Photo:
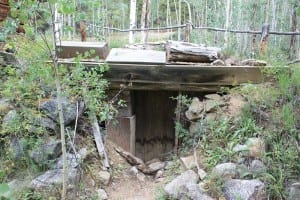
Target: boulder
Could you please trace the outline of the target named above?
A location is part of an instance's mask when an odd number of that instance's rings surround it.
[[[189,155],[191,156],[181,157],[180,158],[181,163],[185,170],[196,168],[197,165],[196,164],[195,159],[193,155]]]
[[[225,179],[235,178],[238,174],[237,165],[234,163],[223,163],[218,165],[213,168],[211,173],[212,175],[221,177]]]
[[[196,184],[199,179],[198,175],[193,171],[191,170],[189,170],[182,173],[182,174],[178,176],[169,183],[164,187],[164,191],[172,198],[178,199],[180,193],[180,189],[181,187],[185,187],[190,184]]]
[[[260,138],[248,138],[245,144],[243,145],[239,145],[241,144],[236,145],[233,149],[234,152],[239,152],[243,151],[247,152],[248,156],[256,158],[263,158],[265,154],[265,145],[264,141]]]
[[[249,170],[251,171],[249,172],[255,173],[259,173],[266,172],[267,169],[263,162],[259,160],[253,160],[250,164]]]
[[[64,120],[64,124],[67,125],[69,124],[76,119],[77,113],[79,117],[82,113],[84,109],[84,104],[83,102],[79,102],[78,105],[78,114],[77,111],[77,103],[75,102],[73,102],[65,98],[63,98],[61,102],[62,104]],[[59,123],[58,104],[58,99],[50,99],[46,101],[45,101],[42,103],[40,108],[45,112],[47,116],[56,122]]]
[[[97,195],[100,200],[107,200],[108,198],[108,196],[105,190],[103,189],[99,189],[95,192],[97,192]]]
[[[44,143],[43,143],[31,152],[30,156],[34,161],[36,163],[42,165],[47,165],[51,164],[51,161],[55,160],[60,156],[62,152],[61,147],[61,141],[50,138],[49,140]]]
[[[159,170],[164,168],[166,165],[166,163],[165,162],[157,161],[159,162],[155,162],[148,165],[148,167],[151,172],[155,172]]]
[[[248,148],[249,152],[249,156],[256,158],[263,158],[265,154],[265,145],[264,141],[260,138],[248,138],[248,139],[245,144]]]
[[[137,176],[138,172],[138,170],[136,166],[131,167],[128,171],[128,174],[132,176]]]
[[[230,179],[225,181],[224,187],[223,189],[224,195],[227,200],[241,200],[239,199],[248,200],[261,200],[265,198],[265,184],[259,180],[257,179],[249,180],[231,179]]]
[[[24,142],[25,141],[16,137],[11,137],[9,142],[10,144],[10,148],[12,155],[14,159],[19,159],[25,156],[25,152],[26,146]]]
[[[111,174],[107,171],[99,171],[96,175],[96,180],[98,180],[101,184],[108,185],[109,185],[109,184],[111,180]]]
[[[55,170],[50,170],[39,176],[33,180],[32,180],[30,184],[30,188],[37,189],[44,189],[51,190],[51,188],[56,187],[61,187],[63,180],[63,170],[61,169],[53,169]],[[67,170],[67,184],[70,185],[75,185],[79,180],[79,174],[77,169],[72,168]]]
[[[209,94],[205,95],[205,98],[208,99],[212,100],[221,101],[222,99],[222,98],[219,94],[213,93],[214,94]]]
[[[44,117],[39,117],[41,118],[37,118],[35,124],[45,128],[54,132],[54,133],[58,132],[58,128],[57,125],[52,119]]]
[[[219,100],[207,99],[209,100],[205,100],[204,103],[204,109],[206,113],[214,112],[217,111],[218,108],[221,107],[225,105],[225,102],[224,102],[220,100]]]
[[[83,148],[76,154],[67,153],[66,158],[67,156],[67,162],[68,168],[74,168],[78,167],[79,164],[84,160],[87,155],[87,151],[86,148]],[[63,160],[62,155],[54,167],[56,169],[62,169],[63,167]]]
[[[289,191],[288,200],[300,200],[300,182],[295,182],[297,183],[293,183],[289,188]]]
[[[193,183],[189,183],[189,184],[184,185],[180,187],[178,194],[177,199],[182,200],[213,200],[213,198],[209,196],[202,190],[201,189],[198,184]]]
[[[155,175],[154,178],[154,179],[158,179],[163,177],[164,173],[164,171],[162,170],[158,170]]]
[[[0,116],[5,116],[9,111],[13,109],[12,105],[10,104],[8,100],[4,99],[0,99]]]
[[[4,116],[2,124],[4,125],[2,126],[9,126],[15,122],[18,122],[19,118],[19,116],[16,110],[11,110]]]
[[[188,119],[194,121],[192,120],[196,120],[202,118],[203,116],[202,112],[204,107],[203,102],[200,101],[199,98],[195,97],[192,100],[192,102],[185,114]]]

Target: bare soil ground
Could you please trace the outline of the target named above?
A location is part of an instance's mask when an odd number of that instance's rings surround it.
[[[108,195],[108,200],[154,200],[159,188],[159,187],[163,185],[163,181],[161,182],[156,181],[152,176],[145,176],[140,171],[137,176],[133,176],[128,173],[129,170],[132,166],[122,157],[114,150],[115,145],[111,142],[107,140],[107,147],[110,160],[112,162],[113,176],[110,185],[104,188]]]

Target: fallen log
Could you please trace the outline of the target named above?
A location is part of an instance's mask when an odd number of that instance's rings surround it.
[[[137,167],[137,169],[141,171],[141,172],[145,174],[152,175],[160,169],[156,168],[158,169],[154,169],[145,164],[143,160],[135,156],[129,152],[123,150],[119,148],[115,148],[115,151],[118,153],[127,160],[128,163],[132,165]],[[163,167],[165,167],[164,165]]]
[[[184,62],[205,63],[210,63],[219,58],[220,56],[221,49],[217,47],[208,47],[195,44],[191,43],[174,41],[168,41],[166,44],[166,58],[167,62]]]

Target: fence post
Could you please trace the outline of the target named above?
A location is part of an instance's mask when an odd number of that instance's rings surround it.
[[[190,42],[190,38],[191,24],[192,23],[188,22],[186,23],[185,32],[185,42]]]
[[[267,43],[269,34],[270,25],[268,23],[264,23],[262,26],[261,39],[260,52],[261,54],[265,54],[266,50]]]

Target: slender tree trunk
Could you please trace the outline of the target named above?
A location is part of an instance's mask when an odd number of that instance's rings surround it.
[[[226,15],[225,28],[226,30],[229,28],[230,18],[229,20],[230,16],[230,8],[231,0],[226,0]],[[227,30],[224,35],[224,47],[227,48],[228,46],[228,33]]]
[[[179,0],[178,3],[178,21],[177,24],[178,22],[178,26],[181,25],[181,0]],[[178,32],[178,41],[182,40],[181,39],[181,30],[179,27]]]
[[[56,25],[57,23],[57,19],[58,15],[57,14],[58,4],[55,4],[55,11],[53,11],[53,9],[50,3],[49,2],[50,11],[51,11],[53,32],[52,37],[53,35],[53,48],[54,48],[53,52],[51,52],[52,61],[54,66],[55,76],[55,82],[57,93],[57,102],[59,118],[60,129],[61,139],[62,148],[63,166],[63,181],[62,188],[61,199],[64,200],[66,199],[67,187],[67,167],[66,148],[65,135],[64,124],[64,120],[62,108],[62,93],[61,86],[58,69],[58,60],[56,52],[57,48],[56,44],[60,39],[61,38],[57,38],[59,31],[59,30]]]
[[[143,3],[142,7],[141,20],[141,27],[142,29],[149,28],[150,16],[151,0],[144,0]],[[147,43],[148,41],[148,31],[141,31],[141,43]]]
[[[130,3],[130,29],[132,29],[136,28],[136,0],[131,0]],[[129,34],[129,44],[133,44],[135,41],[134,35],[134,31],[130,31]]]
[[[257,11],[257,4],[255,1],[253,4],[252,20],[252,24],[251,29],[255,31],[256,29],[256,19],[257,13],[256,15]],[[256,46],[256,34],[253,34],[252,39],[251,52],[254,53],[257,47]]]
[[[276,30],[277,26],[276,14],[277,12],[276,13],[277,5],[277,0],[272,0],[272,19],[271,30]],[[277,36],[275,35],[273,36],[274,40],[274,44],[276,47],[277,43]]]
[[[294,59],[296,54],[296,47],[295,49],[296,41],[296,35],[292,35],[290,40],[289,57],[290,60]],[[297,6],[295,3],[292,8],[292,14],[291,19],[292,23],[291,32],[296,32],[297,26],[297,15],[296,10]]]
[[[53,9],[55,9],[53,15],[53,21],[54,33],[55,37],[54,38],[56,43],[60,42],[61,34],[61,26],[62,28],[61,21],[61,14],[59,14],[58,9],[58,4],[55,4],[55,8]]]

